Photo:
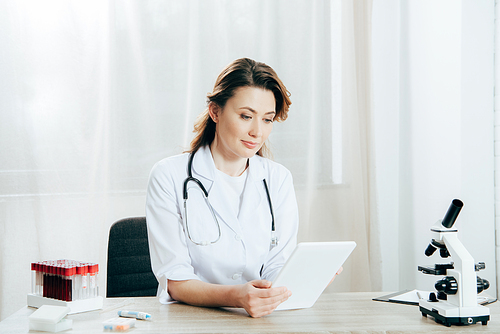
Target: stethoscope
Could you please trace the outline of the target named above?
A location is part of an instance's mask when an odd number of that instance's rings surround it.
[[[190,241],[197,245],[204,246],[210,245],[215,243],[219,241],[221,237],[221,227],[219,223],[212,207],[209,201],[208,197],[208,193],[203,185],[200,180],[192,176],[192,164],[195,152],[190,154],[187,169],[188,173],[188,177],[184,181],[183,188],[184,210],[185,226],[188,237]],[[203,192],[205,200],[213,218],[218,230],[218,235],[216,239],[212,241],[204,241],[198,242],[193,239],[189,231],[189,227],[187,213],[187,207],[188,193],[187,186],[190,181],[194,182],[201,190]],[[272,249],[278,245],[278,239],[275,232],[274,214],[271,200],[266,180],[264,178],[263,181],[270,209],[271,216],[272,220],[271,227],[271,238],[270,249]]]

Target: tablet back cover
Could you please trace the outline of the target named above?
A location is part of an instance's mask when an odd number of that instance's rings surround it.
[[[307,242],[299,243],[273,283],[273,287],[285,286],[292,292],[292,296],[286,301],[279,305],[275,310],[281,310],[305,308],[312,307],[336,273],[347,259],[356,246],[355,241],[342,241],[338,242]]]

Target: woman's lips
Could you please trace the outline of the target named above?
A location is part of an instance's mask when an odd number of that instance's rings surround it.
[[[252,149],[256,148],[258,145],[258,143],[247,141],[242,140],[242,142],[247,148]]]

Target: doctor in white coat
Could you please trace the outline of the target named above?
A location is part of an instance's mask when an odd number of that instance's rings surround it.
[[[298,212],[291,174],[285,167],[264,157],[266,148],[265,143],[273,127],[273,122],[286,120],[290,102],[289,93],[272,68],[265,64],[244,58],[230,63],[219,75],[212,93],[208,95],[208,107],[195,124],[195,137],[188,152],[162,160],[153,167],[150,177],[147,194],[146,213],[152,268],[160,284],[159,288],[160,300],[166,302],[175,300],[193,305],[215,307],[243,307],[253,317],[260,317],[270,313],[292,294],[285,287],[271,288],[272,282],[296,246],[298,223]],[[187,204],[184,208],[184,184],[189,175],[196,180],[187,181]],[[209,196],[206,201],[203,187]]]

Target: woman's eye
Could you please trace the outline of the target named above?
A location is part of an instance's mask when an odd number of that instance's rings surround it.
[[[241,117],[242,119],[247,120],[251,118],[252,117],[242,114]]]
[[[272,123],[273,121],[273,119],[265,119],[264,121],[267,123]]]

